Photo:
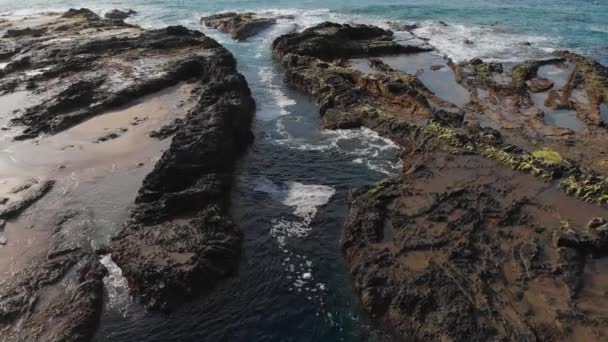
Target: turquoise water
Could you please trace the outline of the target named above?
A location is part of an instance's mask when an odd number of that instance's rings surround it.
[[[346,198],[351,190],[398,173],[401,165],[399,147],[368,130],[323,131],[319,129],[318,114],[313,100],[288,88],[283,81],[283,70],[272,60],[270,48],[273,39],[281,34],[329,20],[341,22],[362,22],[386,26],[387,19],[420,24],[417,35],[428,37],[433,46],[457,61],[477,57],[507,61],[546,56],[555,48],[573,49],[608,64],[608,1],[597,2],[578,0],[461,1],[447,0],[385,1],[330,1],[326,0],[286,1],[151,1],[135,0],[99,2],[90,0],[80,1],[0,0],[0,13],[24,14],[48,10],[64,10],[70,7],[88,7],[101,13],[113,8],[133,8],[141,13],[129,21],[149,28],[179,24],[202,30],[225,45],[237,58],[240,71],[246,76],[257,104],[254,145],[240,164],[232,197],[232,215],[244,234],[243,255],[238,273],[221,284],[209,295],[194,300],[170,315],[147,312],[129,297],[118,270],[111,268],[112,277],[105,283],[109,295],[95,341],[378,341],[379,331],[360,309],[338,246],[340,230],[346,214]],[[251,10],[296,15],[296,20],[280,20],[274,27],[243,43],[235,43],[227,35],[203,28],[197,23],[201,15],[227,10]],[[110,232],[96,232],[97,236],[106,234],[109,239]],[[466,38],[474,44],[462,44]]]
[[[194,18],[203,13],[241,9],[256,10],[283,9],[330,10],[337,15],[341,14],[343,18],[351,18],[364,17],[368,19],[420,21],[431,20],[442,20],[451,24],[458,24],[468,26],[469,30],[459,28],[455,31],[467,39],[486,39],[497,45],[508,45],[512,43],[509,39],[505,39],[505,33],[529,36],[532,43],[542,47],[557,47],[575,50],[608,64],[608,1],[604,0],[438,0],[347,1],[307,0],[302,1],[294,0],[273,1],[269,0],[242,1],[233,0],[199,1],[195,0],[153,1],[135,0],[99,2],[87,0],[79,1],[57,0],[25,0],[21,1],[0,0],[0,12],[31,10],[85,6],[100,10],[116,7],[131,8],[142,11],[142,19],[151,24],[191,21],[195,22]],[[493,57],[492,53],[483,52],[481,48],[478,55]],[[486,44],[482,44],[482,48],[487,48]],[[469,58],[471,54],[463,54]]]

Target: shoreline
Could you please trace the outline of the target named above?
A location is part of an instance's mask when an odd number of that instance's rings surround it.
[[[395,34],[379,27],[322,23],[277,38],[273,45],[274,60],[285,67],[287,84],[316,100],[324,129],[365,129],[364,136],[392,140],[403,149],[402,174],[355,191],[349,199],[350,210],[340,243],[364,307],[373,318],[402,333],[424,338],[467,335],[532,338],[569,337],[573,330],[594,336],[604,336],[595,285],[606,281],[596,277],[603,264],[586,258],[598,255],[606,243],[603,216],[608,181],[601,175],[608,167],[599,148],[605,140],[605,67],[575,54],[560,51],[553,58],[520,63],[473,59],[456,63],[443,55],[412,27],[395,26]],[[30,288],[30,294],[42,298],[41,308],[31,320],[32,337],[47,311],[64,304],[58,281],[91,281],[80,305],[87,328],[65,327],[65,333],[86,340],[100,316],[102,281],[107,275],[98,260],[111,254],[136,300],[153,310],[176,310],[184,300],[213,292],[237,271],[243,234],[228,215],[235,163],[253,141],[250,127],[255,104],[246,79],[237,71],[235,57],[214,39],[180,26],[148,31],[124,22],[110,23],[83,9],[69,14],[70,25],[91,25],[107,32],[92,38],[100,40],[71,45],[70,40],[54,40],[67,56],[77,50],[90,61],[64,66],[49,57],[9,52],[10,61],[2,71],[3,93],[12,93],[25,85],[41,99],[38,105],[17,113],[15,122],[31,127],[8,147],[21,146],[3,158],[6,163],[15,163],[27,153],[38,153],[45,178],[60,179],[53,189],[66,189],[62,180],[69,174],[115,161],[117,151],[129,151],[120,160],[144,154],[147,160],[121,169],[113,165],[110,173],[134,170],[137,197],[119,202],[131,203],[118,214],[126,223],[108,246],[83,246],[70,239],[70,233],[90,241],[91,231],[70,224],[80,212],[54,210],[47,200],[58,201],[56,190],[38,197],[36,188],[43,179],[21,187],[37,201],[24,214],[46,208],[57,222],[50,244],[46,259],[16,277],[42,277],[51,283],[47,288]],[[281,203],[293,209],[292,220],[276,220],[271,234],[285,254],[285,240],[306,237],[315,221],[318,207],[325,207],[337,190],[330,186],[285,182],[287,193]],[[73,79],[75,86],[46,94],[41,86],[67,71],[69,77],[86,74],[86,63],[99,63],[89,52],[108,54],[101,63],[125,71],[118,81],[95,68],[98,77],[90,80]],[[433,297],[440,299],[457,296],[461,312],[499,310],[498,315],[464,315],[465,324],[454,330],[445,305],[421,307]],[[470,279],[452,280],[461,288],[498,279],[506,283],[490,295],[474,287],[455,294],[419,279],[434,277],[447,284],[458,273]],[[258,44],[269,28],[299,20],[296,16],[260,20],[250,15],[239,19],[263,26],[258,30],[247,27],[243,44]],[[505,238],[505,245],[493,246],[477,228],[468,229],[471,214],[497,239]],[[497,296],[515,308],[513,313],[504,313],[502,307],[470,300],[477,296]],[[52,167],[44,158],[76,148],[82,151]],[[436,227],[436,236],[424,236],[411,221],[426,216],[420,223]],[[558,282],[550,298],[538,293],[538,282],[545,284],[548,278]],[[488,263],[506,261],[510,266],[502,279]],[[479,258],[481,273],[460,266],[466,258]],[[312,266],[304,256],[305,265],[297,281],[313,279]],[[283,116],[297,103],[281,92]],[[35,37],[38,33],[18,26],[10,35]],[[505,234],[505,227],[535,231],[524,236]],[[37,268],[46,263],[61,274],[38,274]],[[590,315],[587,321],[563,318],[565,312]],[[54,32],[53,21],[42,21],[42,35]],[[11,302],[17,309],[5,316],[19,317],[22,298]],[[147,51],[149,42],[176,52]],[[510,297],[514,287],[524,295],[519,304]],[[147,69],[140,70],[129,63],[145,59]],[[469,237],[454,237],[445,222]],[[97,173],[74,182],[98,182]],[[418,311],[430,310],[434,320],[428,321]],[[578,118],[576,122],[564,121],[554,113]],[[406,297],[413,301],[413,309],[401,306]],[[216,26],[230,33],[240,26]],[[554,328],[554,320],[573,329]],[[500,224],[486,210],[499,213]],[[421,291],[437,291],[438,295],[420,295]],[[446,252],[437,251],[427,246],[446,247]],[[551,308],[551,315],[544,315],[543,305]],[[420,198],[444,198],[431,203]],[[268,194],[281,193],[270,185]],[[486,198],[487,202],[474,204],[476,198]],[[586,312],[578,311],[579,297]],[[583,276],[593,284],[583,287]],[[415,187],[420,194],[409,193],[409,187]],[[445,237],[462,245],[451,246]],[[493,183],[492,174],[503,175]],[[7,231],[18,229],[10,222]],[[525,243],[532,235],[534,246]],[[0,329],[11,331],[11,323]],[[575,205],[580,212],[567,210]],[[74,262],[81,257],[86,265]]]

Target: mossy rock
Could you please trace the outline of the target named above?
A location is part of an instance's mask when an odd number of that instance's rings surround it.
[[[533,156],[537,158],[541,159],[550,164],[558,164],[562,162],[563,160],[562,156],[557,152],[549,148],[542,148],[544,149],[537,150],[533,152],[532,153]]]

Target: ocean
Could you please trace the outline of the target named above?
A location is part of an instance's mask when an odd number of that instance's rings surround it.
[[[102,260],[110,272],[105,282],[108,294],[96,341],[359,341],[382,340],[381,334],[360,309],[338,246],[340,230],[346,214],[346,200],[350,191],[398,173],[401,166],[399,146],[369,130],[320,130],[317,110],[312,99],[285,86],[282,68],[272,61],[270,47],[273,39],[284,33],[326,21],[369,23],[387,27],[387,22],[420,23],[416,33],[425,38],[442,53],[456,61],[478,57],[489,60],[512,62],[547,56],[556,49],[571,49],[608,65],[608,0],[485,0],[333,1],[323,0],[250,1],[234,0],[204,1],[185,0],[171,1],[84,1],[0,0],[0,14],[11,15],[63,10],[72,7],[88,7],[101,14],[113,8],[137,10],[139,14],[127,21],[149,28],[178,24],[202,30],[226,46],[237,58],[240,70],[247,79],[257,104],[254,145],[240,163],[232,196],[232,215],[244,234],[243,256],[238,274],[221,283],[208,295],[192,301],[170,315],[147,312],[129,297],[125,280],[109,255]],[[237,43],[224,34],[201,27],[199,21],[201,16],[218,12],[242,10],[294,15],[296,20],[281,20],[272,28],[245,42]],[[94,243],[106,244],[116,228],[100,230],[89,237]],[[462,44],[467,39],[473,44]]]

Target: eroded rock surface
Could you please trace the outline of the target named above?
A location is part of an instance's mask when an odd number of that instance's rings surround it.
[[[197,105],[182,122],[175,126],[176,132],[171,145],[144,181],[136,201],[138,205],[132,216],[132,221],[112,240],[111,251],[114,260],[122,268],[124,276],[128,279],[133,291],[147,307],[157,309],[169,309],[190,296],[207,290],[236,269],[240,254],[241,232],[231,221],[227,213],[229,192],[234,164],[239,154],[243,152],[253,139],[250,127],[255,106],[244,77],[236,71],[236,61],[226,49],[216,49],[192,66],[191,73],[200,77],[201,96]]]
[[[251,12],[244,13],[229,12],[203,17],[199,20],[201,24],[231,35],[234,40],[242,41],[247,39],[276,24],[277,17],[263,17]]]
[[[0,94],[3,100],[18,98],[17,109],[6,114],[13,124],[3,133],[15,135],[17,141],[7,142],[18,154],[0,178],[0,222],[4,231],[0,241],[3,258],[18,252],[18,263],[3,259],[0,292],[0,333],[2,341],[89,341],[93,336],[103,305],[105,267],[99,263],[102,254],[110,253],[128,281],[134,298],[155,309],[167,309],[212,286],[236,269],[240,252],[241,233],[228,216],[228,200],[234,162],[253,140],[250,127],[255,106],[245,79],[236,70],[236,61],[226,49],[200,32],[177,26],[147,31],[119,20],[104,19],[88,9],[73,9],[61,14],[49,14],[6,20],[1,29],[3,58],[8,64],[0,72]],[[120,208],[104,216],[123,217],[132,201],[130,197],[141,186],[131,218],[108,246],[100,245],[90,233],[108,234],[107,227],[95,224],[97,198],[90,203],[84,191],[118,200]],[[114,185],[127,171],[136,181],[134,190],[116,189]],[[39,249],[22,257],[18,242],[30,239]],[[42,159],[23,175],[19,173],[25,159],[38,155]],[[157,129],[163,139],[173,136],[173,140],[160,142],[147,136]],[[157,163],[152,171],[144,178],[148,161]],[[133,187],[132,180],[128,182],[119,186]],[[128,197],[117,199],[115,191]],[[26,178],[31,173],[42,177]]]
[[[24,34],[18,37],[6,39],[4,43],[10,48],[11,54],[6,67],[0,71],[0,93],[4,94],[22,90],[31,91],[40,97],[40,102],[23,110],[11,121],[15,125],[21,125],[27,127],[17,139],[31,139],[43,133],[54,134],[109,110],[128,104],[132,100],[170,87],[184,81],[200,75],[199,65],[205,61],[205,56],[216,49],[223,49],[218,43],[197,31],[191,31],[183,27],[168,27],[164,29],[146,31],[118,20],[107,20],[86,9],[69,11],[61,16],[49,16],[33,22],[29,30],[37,31],[44,30],[44,38]]]
[[[479,59],[456,65],[450,62],[456,79],[470,94],[470,102],[460,107],[436,95],[415,75],[391,67],[375,56],[415,50],[401,50],[386,31],[379,28],[325,23],[302,32],[279,37],[273,44],[275,58],[286,67],[286,83],[316,98],[323,126],[328,129],[367,126],[403,146],[403,174],[355,192],[351,197],[349,215],[343,229],[341,244],[356,289],[366,310],[397,335],[414,340],[574,340],[583,335],[595,341],[605,339],[608,333],[608,320],[602,308],[606,304],[601,287],[606,282],[604,253],[608,195],[608,179],[590,165],[603,155],[598,151],[579,156],[572,151],[582,152],[590,131],[602,140],[606,133],[587,119],[585,133],[578,133],[546,122],[530,91],[529,82],[546,66],[583,63],[583,71],[574,71],[574,75],[585,73],[603,79],[603,68],[579,56],[561,53],[555,58],[512,65],[485,62]],[[602,83],[583,78],[576,87],[593,86],[592,92],[577,99],[582,102],[600,99]],[[369,68],[356,69],[345,58],[369,57]],[[382,41],[381,48],[370,42],[377,39]],[[354,28],[357,34],[345,34]],[[579,146],[575,138],[584,140]]]
[[[89,341],[92,337],[101,314],[104,294],[103,281],[106,271],[95,254],[78,248],[51,252],[46,258],[34,259],[29,266],[21,270],[10,279],[2,284],[0,291],[0,332],[4,341]]]

